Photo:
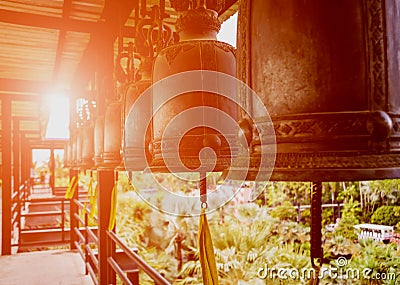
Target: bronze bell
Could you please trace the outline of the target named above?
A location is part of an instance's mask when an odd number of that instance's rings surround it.
[[[104,117],[102,116],[98,116],[95,122],[94,135],[94,160],[95,166],[100,166],[103,162],[104,139]]]
[[[77,166],[81,167],[82,165],[82,155],[83,137],[83,129],[84,128],[80,127],[77,129],[76,138],[76,162]]]
[[[104,137],[103,160],[103,166],[111,167],[115,167],[121,165],[121,144],[122,124],[122,120],[121,116],[122,112],[122,102],[113,102],[107,106],[104,121]]]
[[[77,166],[78,163],[77,158],[77,135],[76,133],[71,136],[71,157],[70,166],[74,167]]]
[[[166,94],[173,91],[160,88],[158,89],[153,88],[153,137],[151,147],[153,157],[151,168],[156,171],[185,171],[198,169],[202,163],[199,158],[200,151],[206,147],[212,148],[216,155],[216,163],[210,171],[220,171],[229,165],[231,154],[231,150],[225,137],[215,129],[201,123],[201,117],[197,126],[187,130],[186,121],[178,118],[181,113],[191,112],[190,108],[203,107],[211,107],[236,119],[236,105],[225,97],[205,91],[193,91],[182,94],[170,100],[166,99]],[[228,44],[216,40],[216,35],[220,28],[220,24],[216,11],[200,7],[186,11],[177,22],[177,30],[180,39],[178,43],[172,45],[160,51],[155,60],[152,79],[154,84],[170,76],[189,71],[202,70],[214,71],[236,76],[236,64],[234,48]],[[173,161],[181,160],[182,164],[168,165],[169,169],[166,169],[165,157],[177,155]],[[162,134],[173,121],[177,121],[170,134]],[[195,126],[198,118],[191,118]]]
[[[128,171],[143,171],[147,166],[147,162],[150,161],[150,155],[148,147],[151,137],[151,124],[147,125],[144,123],[145,119],[151,117],[151,96],[146,96],[150,93],[148,92],[142,95],[148,98],[139,98],[145,90],[149,88],[151,84],[151,78],[152,60],[147,57],[143,57],[141,61],[139,69],[141,76],[140,80],[129,85],[124,96],[124,113],[123,117],[125,121],[124,128],[123,150],[125,167]],[[134,103],[138,104],[133,108]]]
[[[335,181],[380,179],[400,177],[400,102],[398,95],[400,88],[398,52],[400,48],[399,14],[394,1],[361,0],[349,1],[326,1],[314,0],[308,1],[249,0],[240,2],[238,37],[238,78],[248,84],[260,97],[270,114],[275,132],[277,148],[275,166],[271,179],[279,181]],[[257,106],[253,106],[252,120],[258,120],[261,132],[256,132],[254,125],[244,127],[244,131],[249,135],[250,147],[252,151],[247,179],[256,179],[262,149],[269,146],[262,143],[262,129],[269,123],[257,116]],[[231,170],[239,172],[247,171],[237,164]],[[245,94],[240,94],[242,100],[246,101]]]
[[[94,160],[94,130],[93,126],[89,125],[86,125],[82,127],[82,140],[81,161],[81,166],[84,168],[89,168],[93,166]]]

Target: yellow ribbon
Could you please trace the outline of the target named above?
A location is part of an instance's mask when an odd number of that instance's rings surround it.
[[[203,285],[218,285],[219,283],[218,278],[218,274],[214,252],[213,244],[205,211],[205,209],[201,210],[199,225],[198,243],[199,249],[199,258],[202,270]]]
[[[110,218],[109,223],[108,230],[112,231],[114,229],[116,220],[117,196],[117,183],[115,183],[111,194],[111,201]]]
[[[65,195],[65,199],[72,199],[74,195],[75,191],[76,187],[77,188],[79,178],[78,181],[76,178],[78,177],[74,176],[73,176],[67,189]]]
[[[84,202],[83,213],[84,214],[86,214],[87,202],[91,196],[92,194],[92,189],[93,179],[91,176],[89,183],[87,191],[87,194]]]
[[[91,207],[89,215],[89,218],[93,218],[96,212],[97,202],[98,189],[98,185],[96,184],[93,191],[92,196],[90,196],[90,203]]]

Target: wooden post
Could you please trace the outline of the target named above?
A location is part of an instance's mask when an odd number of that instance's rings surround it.
[[[116,277],[114,272],[108,264],[107,258],[112,255],[115,250],[115,245],[110,244],[108,241],[107,232],[109,224],[111,207],[111,200],[112,190],[114,186],[114,171],[111,169],[99,169],[98,172],[98,219],[98,237],[99,245],[98,243],[99,253],[98,257],[99,259],[99,285],[115,284]]]
[[[21,182],[24,183],[28,178],[27,173],[28,175],[27,169],[28,165],[27,160],[27,152],[26,139],[23,135],[21,138]]]
[[[53,196],[55,193],[55,163],[54,152],[54,148],[51,148],[50,151],[50,161],[49,165],[50,177],[49,182],[52,192]]]
[[[79,227],[79,226],[78,222],[74,216],[75,213],[79,214],[78,213],[78,206],[74,203],[74,199],[78,199],[79,186],[79,182],[78,180],[77,185],[74,194],[70,201],[70,248],[72,249],[76,249],[75,243],[74,242],[78,240],[78,236],[74,230],[74,228]],[[77,177],[75,179],[77,182],[78,178],[78,170],[74,169],[70,169],[70,181],[72,181],[73,177]]]
[[[13,122],[13,188],[14,192],[17,192],[21,183],[20,178],[20,172],[21,174],[20,168],[21,164],[20,153],[21,150],[20,145],[20,131],[19,133],[20,120],[18,119],[14,119]]]
[[[313,265],[315,259],[318,259],[321,264],[322,264],[323,253],[322,248],[322,234],[321,230],[322,224],[322,183],[320,182],[313,182],[311,190],[311,248],[310,252],[311,258]]]
[[[11,100],[7,96],[3,96],[2,100],[2,255],[11,255],[11,224],[12,216],[11,212],[12,182],[12,173],[11,156],[12,144],[11,107]]]

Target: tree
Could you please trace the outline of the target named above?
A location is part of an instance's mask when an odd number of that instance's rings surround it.
[[[383,225],[394,226],[398,223],[400,222],[400,206],[380,206],[374,213],[371,218],[371,222],[374,223]]]
[[[357,235],[355,233],[354,229],[354,225],[359,224],[360,220],[359,220],[361,213],[361,209],[358,201],[354,201],[353,201],[352,197],[348,202],[344,203],[344,205],[342,213],[342,217],[339,223],[338,227],[335,232],[336,235],[340,235],[351,240],[353,240],[357,239]]]
[[[288,201],[284,201],[282,204],[274,208],[270,213],[272,217],[282,220],[294,221],[296,218],[297,214],[295,209],[292,204]]]

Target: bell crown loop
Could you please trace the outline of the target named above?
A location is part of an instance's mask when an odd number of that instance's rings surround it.
[[[178,33],[189,30],[191,31],[195,30],[196,31],[214,31],[218,33],[221,27],[221,23],[217,16],[218,15],[216,11],[204,8],[205,7],[198,7],[198,8],[187,11],[185,15],[181,15],[177,21],[176,25],[176,29]]]

